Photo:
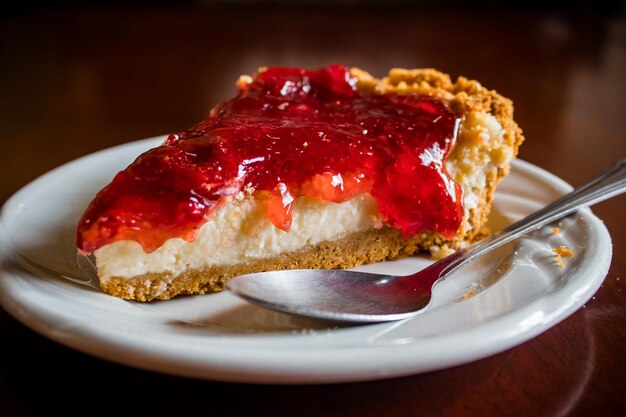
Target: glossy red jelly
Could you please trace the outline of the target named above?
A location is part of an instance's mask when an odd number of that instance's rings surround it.
[[[187,131],[170,135],[162,145],[143,154],[97,195],[85,212],[78,227],[77,246],[82,253],[88,253],[117,240],[135,240],[149,253],[169,239],[177,236],[191,242],[201,226],[217,208],[227,203],[243,189],[250,187],[264,204],[268,218],[280,229],[289,231],[294,200],[302,195],[339,203],[366,191],[377,200],[384,222],[402,231],[405,239],[423,230],[434,230],[447,237],[453,236],[459,228],[463,215],[461,189],[446,173],[444,163],[455,142],[460,118],[449,110],[445,103],[429,97],[362,93],[356,90],[356,81],[345,66],[332,66],[325,69],[271,68],[257,75],[251,84],[241,86],[237,97],[214,107],[207,118]]]

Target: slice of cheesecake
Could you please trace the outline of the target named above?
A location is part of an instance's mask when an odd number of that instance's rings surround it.
[[[214,107],[208,117],[187,131],[171,134],[162,145],[143,154],[96,196],[79,221],[76,246],[83,255],[94,253],[102,290],[114,296],[141,301],[221,290],[227,278],[250,272],[294,268],[345,268],[427,252],[440,257],[481,237],[496,185],[508,172],[524,136],[513,119],[512,101],[461,76],[454,84],[447,75],[431,69],[392,69],[387,77],[378,80],[360,69],[334,66],[323,69],[263,68],[253,77],[240,77],[237,97]]]

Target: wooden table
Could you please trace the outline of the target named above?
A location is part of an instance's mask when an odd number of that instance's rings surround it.
[[[257,8],[43,9],[14,10],[0,17],[0,170],[0,202],[45,171],[85,154],[125,142],[183,129],[205,116],[212,105],[233,95],[235,77],[265,65],[292,65],[318,67],[337,62],[362,67],[380,76],[390,67],[430,67],[475,78],[514,100],[516,118],[528,137],[519,156],[578,186],[626,154],[626,25],[624,19],[591,11],[537,13],[526,9],[481,13],[404,7],[352,9],[344,6],[337,9],[311,8],[261,10]],[[163,375],[121,366],[78,353],[37,335],[0,309],[0,415],[19,416],[83,414],[80,398],[92,406],[86,415],[110,414],[122,410],[158,415],[180,412],[226,415],[375,416],[439,415],[500,416],[624,415],[626,370],[626,198],[622,196],[596,206],[593,211],[603,219],[612,236],[614,247],[612,266],[606,280],[593,299],[571,317],[531,341],[497,355],[467,365],[421,375],[383,381],[321,386],[264,386],[201,381]],[[229,412],[214,413],[216,405],[224,405]]]

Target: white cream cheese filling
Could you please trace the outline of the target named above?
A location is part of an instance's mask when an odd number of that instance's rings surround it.
[[[291,229],[287,232],[277,228],[267,219],[259,202],[253,198],[238,199],[216,211],[210,221],[203,225],[195,239],[191,243],[179,238],[170,239],[154,252],[145,253],[139,244],[133,241],[118,241],[98,249],[95,253],[100,279],[105,280],[113,276],[130,278],[149,273],[165,273],[176,275],[186,270],[212,266],[237,264],[252,260],[274,257],[326,241],[338,239],[350,234],[373,229],[382,225],[377,203],[369,194],[361,194],[346,202],[338,204],[304,197],[297,199],[294,205]]]

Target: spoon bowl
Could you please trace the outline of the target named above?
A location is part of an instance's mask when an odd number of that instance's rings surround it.
[[[367,322],[400,320],[423,312],[431,300],[430,285],[423,286],[424,280],[415,280],[408,276],[397,276],[342,270],[289,270],[265,272],[243,275],[229,281],[227,287],[230,291],[255,304],[293,314],[342,321]],[[385,296],[379,297],[383,288]]]
[[[538,228],[567,216],[583,206],[594,204],[626,191],[626,159],[616,164],[607,171],[586,184],[565,195],[556,201],[470,247],[458,251],[411,275],[399,276],[340,270],[287,270],[246,274],[233,278],[226,283],[226,288],[242,298],[260,306],[296,315],[358,323],[370,323],[400,320],[418,315],[427,310],[431,301],[433,287],[464,266],[491,251]]]

